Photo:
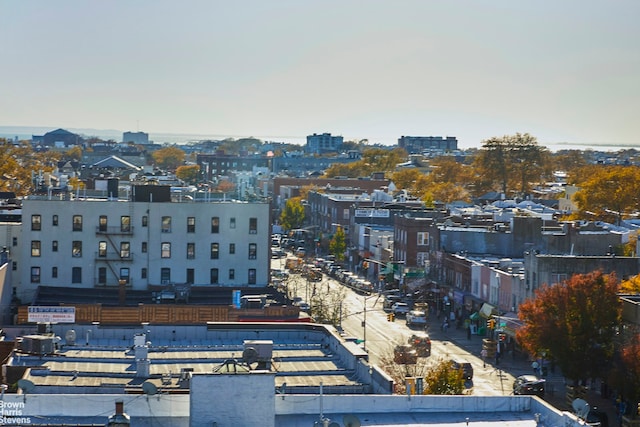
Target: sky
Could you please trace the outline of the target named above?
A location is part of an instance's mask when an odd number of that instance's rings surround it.
[[[107,0],[1,0],[0,5],[0,125],[106,129],[155,133],[250,136],[273,140],[305,138],[308,134],[328,132],[352,140],[368,139],[370,143],[395,144],[400,136],[456,136],[461,147],[480,147],[484,139],[528,132],[541,143],[640,145],[640,7],[640,0],[595,1],[591,0],[536,1],[420,0]]]

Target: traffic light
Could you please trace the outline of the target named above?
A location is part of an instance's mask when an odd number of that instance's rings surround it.
[[[496,322],[494,318],[487,320],[487,325],[488,329],[493,329],[495,328],[495,324]]]
[[[387,315],[387,319],[389,322],[393,322],[395,317],[396,316],[392,313],[388,313]]]
[[[506,334],[502,333],[499,333],[499,341],[504,341],[502,342],[506,341]]]

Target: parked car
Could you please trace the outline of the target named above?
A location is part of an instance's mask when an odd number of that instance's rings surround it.
[[[516,378],[513,384],[513,393],[516,395],[536,395],[540,397],[544,397],[545,391],[545,379],[539,378],[534,375],[521,375]]]
[[[395,302],[391,308],[392,313],[397,316],[400,315],[406,315],[410,310],[409,306],[407,303],[401,302]]]
[[[397,364],[416,364],[418,356],[417,351],[410,345],[399,345],[394,348],[394,362]]]
[[[407,326],[411,327],[412,326],[416,326],[424,328],[427,323],[427,318],[425,312],[420,310],[410,310],[406,315],[406,322]]]
[[[463,376],[466,380],[470,380],[469,381],[473,379],[473,374],[474,372],[471,363],[465,361],[451,360],[451,364],[454,369],[461,369],[463,372]]]

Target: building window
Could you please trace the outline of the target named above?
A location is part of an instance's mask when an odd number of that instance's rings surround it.
[[[236,219],[237,218],[234,217],[230,218],[230,227],[231,229],[235,229],[236,227]]]
[[[170,278],[171,274],[170,268],[168,268],[164,267],[166,268],[161,268],[161,284],[166,284],[170,283],[171,277]]]
[[[186,282],[190,284],[192,284],[194,283],[195,271],[193,268],[188,268],[186,271]]]
[[[31,218],[31,230],[34,231],[40,231],[41,229],[41,216],[39,215],[32,215]]]
[[[59,241],[56,240],[52,241],[52,252],[58,252],[58,242]]]
[[[107,276],[107,268],[105,267],[100,267],[98,270],[98,284],[104,285],[106,284]]]
[[[230,243],[229,246],[229,254],[235,254],[235,243]]]
[[[58,226],[58,215],[53,215],[52,218],[52,225],[54,226]]]
[[[163,242],[161,245],[161,258],[170,258],[171,256],[171,243],[167,242]]]
[[[187,233],[195,233],[195,217],[188,217],[187,220]]]
[[[194,259],[195,257],[195,243],[187,243],[187,259]]]
[[[256,284],[256,269],[249,269],[248,272],[248,284]]]
[[[12,246],[14,246],[14,247],[18,245],[18,238],[16,237],[12,237]]]
[[[41,255],[41,242],[39,241],[32,241],[31,244],[31,256],[34,257],[40,257]]]
[[[347,209],[343,209],[343,219],[345,220],[349,220],[349,208],[345,208]]]
[[[98,257],[106,257],[107,255],[107,242],[105,241],[101,241],[99,242],[98,253]]]
[[[129,268],[125,267],[121,268],[120,269],[120,273],[119,280],[123,280],[128,284],[129,284],[130,278],[130,272]]]
[[[141,271],[141,279],[146,279],[147,277],[147,268],[142,268]]]
[[[211,259],[219,259],[219,243],[212,243],[211,246]]]
[[[418,232],[417,235],[417,245],[427,246],[429,243],[429,233],[427,232]]]
[[[80,215],[74,215],[72,221],[72,230],[75,231],[82,231],[82,216]]]
[[[120,258],[124,259],[128,259],[131,255],[130,250],[130,242],[121,242],[120,245]]]
[[[52,273],[51,271],[52,278],[57,278],[58,276],[58,268],[56,267],[52,267]]]
[[[147,242],[142,242],[141,245],[141,251],[142,253],[146,253],[147,251]]]
[[[41,272],[40,267],[31,267],[31,283],[40,283]]]
[[[73,267],[72,270],[72,283],[76,284],[81,283],[82,283],[82,268],[80,267]]]
[[[107,231],[108,221],[107,216],[103,215],[102,214],[99,218],[99,232],[105,232]]]
[[[219,233],[219,226],[220,224],[219,217],[212,217],[211,222],[211,233],[215,233],[213,234]]]
[[[253,243],[250,243],[249,246],[249,251],[248,255],[249,259],[256,259],[257,255],[257,244]]]
[[[229,280],[235,280],[235,269],[229,269]]]
[[[141,219],[141,223],[142,227],[147,227],[148,225],[148,216],[143,216]]]
[[[16,261],[12,261],[12,271],[17,271],[17,263]]]
[[[130,216],[121,216],[120,226],[121,228],[121,232],[130,232],[131,230],[131,220]]]
[[[163,216],[162,219],[161,232],[164,233],[170,233],[171,231],[171,217],[169,216]]]
[[[257,234],[257,218],[250,218],[249,221],[249,233],[252,234]]]
[[[217,268],[212,268],[210,271],[210,283],[213,284],[218,284],[219,282],[219,273]]]
[[[72,256],[75,257],[81,257],[82,255],[82,241],[73,241],[72,244]]]

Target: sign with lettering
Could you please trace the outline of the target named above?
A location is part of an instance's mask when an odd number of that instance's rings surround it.
[[[363,217],[384,218],[388,218],[390,215],[390,211],[387,209],[356,209],[355,212],[355,216],[358,217]]]
[[[75,307],[61,306],[28,306],[28,322],[39,323],[75,323]]]

